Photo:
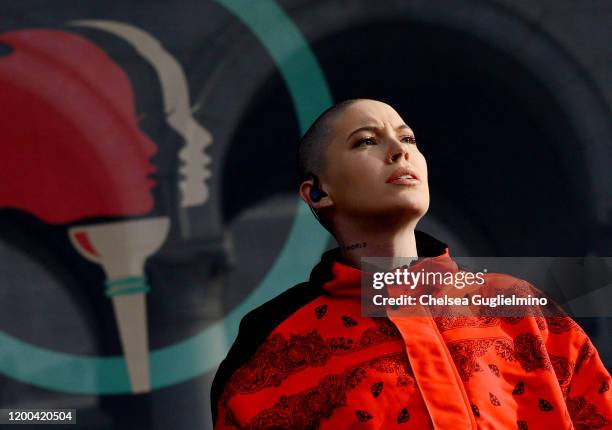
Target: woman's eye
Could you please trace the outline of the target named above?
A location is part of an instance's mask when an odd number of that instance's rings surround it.
[[[414,137],[412,136],[406,136],[401,139],[403,141],[401,142],[411,143],[416,145],[416,141]]]
[[[375,142],[374,140],[370,138],[365,138],[367,139],[362,139],[358,141],[355,145],[355,147],[359,146],[364,143],[373,144],[375,144]]]

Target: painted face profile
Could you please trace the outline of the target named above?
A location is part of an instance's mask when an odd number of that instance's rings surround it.
[[[156,183],[148,176],[156,170],[149,160],[158,148],[139,128],[136,120],[133,89],[125,72],[98,47],[83,37],[59,30],[36,29],[0,33],[0,43],[4,48],[0,59],[0,208],[15,208],[32,214],[45,222],[54,224],[67,223],[89,217],[114,216],[135,216],[147,214],[154,207],[151,189]]]
[[[139,55],[151,65],[157,74],[161,88],[161,93],[166,115],[167,124],[184,139],[185,144],[178,154],[180,162],[179,171],[181,177],[178,184],[181,194],[180,207],[191,207],[203,204],[209,199],[210,191],[205,181],[213,175],[210,170],[211,158],[206,152],[206,148],[212,144],[213,139],[212,134],[193,117],[193,109],[190,104],[190,98],[187,78],[180,63],[163,45],[155,36],[136,26],[122,22],[105,20],[77,20],[69,23],[69,25],[95,29],[113,34],[131,45]]]

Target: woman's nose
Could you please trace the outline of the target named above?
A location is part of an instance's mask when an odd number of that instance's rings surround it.
[[[392,162],[396,162],[399,158],[404,157],[407,161],[409,158],[409,153],[407,145],[395,139],[391,139],[389,151],[389,158]]]

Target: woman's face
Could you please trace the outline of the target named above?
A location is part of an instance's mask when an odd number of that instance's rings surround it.
[[[361,100],[350,105],[335,119],[331,142],[327,149],[325,169],[322,180],[323,186],[333,202],[335,216],[360,217],[375,217],[385,215],[402,215],[418,220],[427,212],[429,205],[429,196],[426,160],[416,145],[413,132],[394,109],[385,103],[372,100]],[[398,168],[408,168],[418,179],[390,182]]]

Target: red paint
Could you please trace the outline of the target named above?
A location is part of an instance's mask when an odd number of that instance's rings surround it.
[[[74,233],[74,237],[76,241],[80,244],[81,248],[90,254],[99,258],[99,254],[89,239],[86,232],[81,231]]]
[[[0,96],[0,207],[10,207],[26,211],[49,223],[68,223],[86,217],[144,215],[153,208],[153,199],[150,190],[154,184],[148,176],[154,169],[149,160],[158,148],[139,128],[136,121],[133,90],[126,74],[106,53],[84,37],[62,31],[41,29],[16,31],[0,34],[0,42],[11,47],[13,52],[0,58]]]

